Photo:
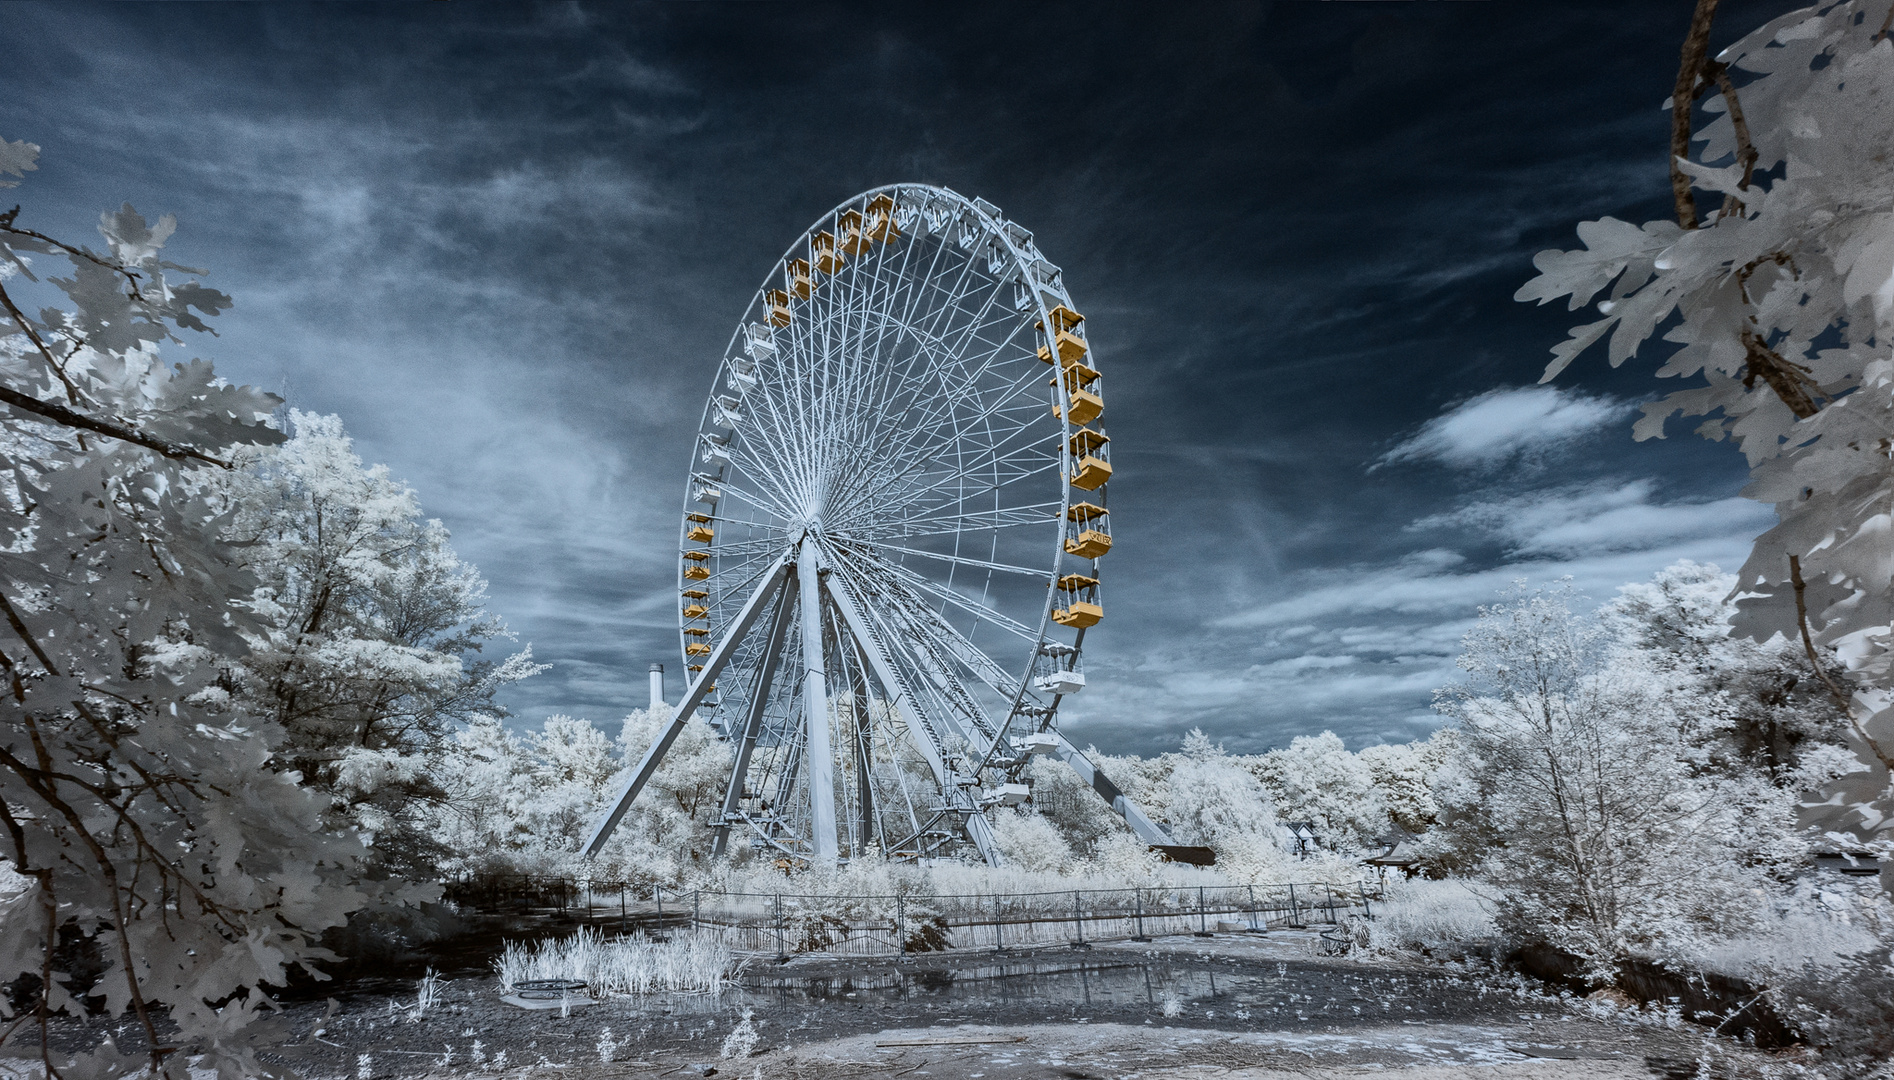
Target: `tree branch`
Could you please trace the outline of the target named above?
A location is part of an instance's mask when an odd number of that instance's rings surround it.
[[[1816,414],[1820,409],[1809,392],[1810,387],[1821,392],[1805,369],[1791,363],[1767,345],[1754,331],[1745,326],[1740,337],[1747,353],[1747,372],[1744,379],[1745,388],[1752,388],[1757,376],[1765,381],[1783,403],[1800,419],[1806,419]]]
[[[17,611],[3,593],[0,593],[0,605],[11,627],[40,662],[47,672],[56,677],[60,674],[56,667],[26,626]]]
[[[54,356],[31,322],[15,304],[4,288],[0,285],[0,303],[36,347],[55,375],[65,387],[69,402],[75,406],[81,403],[78,390]]]
[[[1688,160],[1692,112],[1697,86],[1703,72],[1709,34],[1718,0],[1698,0],[1682,51],[1680,65],[1672,97],[1672,129],[1670,151],[1670,180],[1678,223],[1685,229],[1696,229],[1698,224],[1690,179],[1679,166],[1679,160]]]
[[[23,394],[9,387],[0,386],[0,402],[25,412],[33,413],[64,426],[91,431],[147,448],[173,460],[195,460],[229,469],[229,463],[188,447],[179,447],[141,433],[129,426],[93,418],[62,406]]]
[[[1870,751],[1890,773],[1894,775],[1894,762],[1869,735],[1856,717],[1851,698],[1845,694],[1828,673],[1816,653],[1809,626],[1805,596],[1805,582],[1802,575],[1798,556],[1792,554],[1788,556],[1791,573],[1791,583],[1794,591],[1800,634],[1807,655],[1818,677],[1828,689],[1834,700]]]
[[[1737,144],[1737,160],[1743,167],[1743,174],[1738,188],[1747,191],[1753,178],[1754,167],[1759,158],[1759,153],[1754,146],[1737,93],[1728,75],[1728,65],[1711,60],[1705,68],[1712,75],[1727,106]],[[1744,210],[1744,204],[1733,195],[1726,197],[1722,213],[1726,215]]]

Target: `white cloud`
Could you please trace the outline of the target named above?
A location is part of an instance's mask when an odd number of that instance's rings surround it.
[[[1644,479],[1569,487],[1471,503],[1458,509],[1417,520],[1411,530],[1472,529],[1503,541],[1514,555],[1556,557],[1600,552],[1644,550],[1668,543],[1757,535],[1773,525],[1773,512],[1767,506],[1737,497],[1705,502],[1654,502],[1655,482]]]
[[[1530,457],[1573,442],[1629,414],[1635,406],[1606,397],[1595,397],[1557,387],[1535,386],[1491,391],[1454,405],[1383,455],[1373,467],[1399,462],[1432,460],[1463,469],[1490,469],[1518,456]]]

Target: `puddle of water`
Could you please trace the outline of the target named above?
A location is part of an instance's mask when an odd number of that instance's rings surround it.
[[[1442,994],[1439,981],[1400,976],[1311,971],[1219,972],[1216,968],[1144,961],[1037,961],[991,964],[951,970],[881,970],[860,975],[814,976],[750,971],[737,988],[718,997],[649,999],[650,1005],[675,1016],[725,1013],[744,1008],[844,1006],[868,1009],[912,1008],[947,1019],[978,1020],[1062,1009],[1126,1010],[1170,1016],[1211,1014],[1339,1021],[1467,1012],[1467,1002]]]

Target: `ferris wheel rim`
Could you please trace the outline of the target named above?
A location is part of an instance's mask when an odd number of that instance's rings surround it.
[[[943,198],[957,205],[959,211],[977,216],[989,241],[1003,246],[1011,264],[1023,270],[1041,257],[1016,243],[1002,218],[980,206],[981,201],[934,182],[906,182],[876,186],[842,200],[814,219],[784,248],[752,295],[727,342],[699,416],[697,431],[704,430],[711,418],[729,357],[740,347],[747,327],[755,320],[771,282],[798,252],[806,249],[817,232],[847,210],[870,202],[876,195],[923,191],[930,198]],[[1048,586],[1046,599],[1040,606],[1038,622],[1019,684],[1007,704],[1016,711],[1030,689],[1033,660],[1047,644],[1055,593],[1051,586],[1059,580],[1068,556],[1055,537],[1052,562],[1044,574]],[[1054,381],[1065,406],[1056,422],[1060,440],[1070,440],[1075,426],[1070,418],[1070,391],[1065,380],[1055,377]],[[1028,314],[1043,324],[1051,318],[1046,289],[1030,287],[1031,308]],[[687,513],[694,501],[691,488],[697,449],[693,443],[688,457],[683,505]],[[1056,522],[1070,512],[1073,496],[1070,483],[1060,482]],[[678,621],[680,652],[685,658],[688,683],[687,622],[680,614]],[[679,550],[684,550],[686,525],[679,525]],[[684,588],[684,566],[678,566],[679,589]],[[1088,341],[1088,355],[1096,357],[1096,346]],[[792,543],[785,536],[784,549]]]
[[[1051,729],[1069,680],[1098,609],[1098,563],[1111,533],[1077,532],[1109,512],[1101,504],[1073,517],[1087,492],[1102,503],[1110,466],[1088,457],[1108,439],[1098,427],[1097,351],[1084,332],[1061,271],[996,206],[935,183],[897,183],[869,189],[835,205],[792,239],[753,293],[715,366],[690,446],[678,540],[679,635],[687,689],[679,717],[702,706],[727,739],[740,711],[746,738],[757,742],[759,783],[774,782],[778,797],[755,806],[790,845],[805,845],[835,825],[806,787],[789,788],[803,750],[830,746],[830,735],[797,731],[794,704],[768,672],[784,666],[839,667],[857,710],[877,682],[888,707],[912,697],[879,740],[904,739],[924,758],[946,803],[967,767],[979,785],[995,766],[1001,787],[1012,785],[1030,754],[1018,737]],[[792,576],[816,554],[837,606],[816,653],[730,617],[741,595],[788,560]],[[851,846],[870,833],[887,842],[888,782],[862,773],[842,802],[883,816],[848,828]],[[983,815],[997,795],[983,789],[959,823],[991,861],[992,832]],[[860,603],[883,625],[870,651],[857,627],[841,627],[839,609]],[[851,473],[838,497],[828,486],[850,445],[886,467]],[[842,726],[847,705],[818,691],[804,706]],[[889,767],[910,819],[918,813],[897,747]],[[726,676],[742,709],[721,711],[706,695]],[[1041,584],[1033,619],[1009,576]],[[1035,400],[1034,338],[1053,375]],[[1011,529],[1049,532],[1051,560],[1035,540],[1006,540]],[[1055,603],[1061,626],[1077,631],[1068,645],[1053,631]],[[870,674],[876,649],[896,672]],[[1073,420],[1081,387],[1092,405]],[[863,651],[848,657],[845,633]],[[821,543],[797,551],[805,534]]]

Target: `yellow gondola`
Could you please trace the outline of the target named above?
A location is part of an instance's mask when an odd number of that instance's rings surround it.
[[[843,256],[837,251],[836,238],[833,234],[825,231],[818,234],[811,239],[811,257],[814,269],[821,274],[833,274],[843,262]]]
[[[1072,407],[1071,412],[1071,422],[1078,424],[1087,424],[1095,420],[1102,414],[1103,408],[1102,398],[1089,390],[1080,390],[1071,394]],[[1053,416],[1058,417],[1064,416],[1062,406],[1054,404],[1052,408]]]
[[[811,266],[808,260],[799,258],[790,260],[786,263],[785,274],[787,290],[796,300],[808,300],[812,295],[814,286]]]
[[[1080,574],[1070,574],[1058,579],[1057,589],[1062,594],[1063,606],[1055,609],[1052,615],[1053,620],[1064,626],[1079,628],[1091,627],[1101,621],[1103,612],[1097,596],[1098,579]]]
[[[837,215],[837,232],[840,250],[847,255],[858,256],[868,249],[869,241],[864,237],[862,212],[850,208]]]
[[[765,292],[765,299],[769,323],[773,326],[780,327],[789,325],[792,320],[792,316],[789,305],[789,294],[783,290],[772,289]]]
[[[1063,546],[1066,552],[1085,559],[1098,559],[1112,548],[1108,525],[1108,512],[1104,507],[1082,502],[1068,508],[1067,517],[1069,524]]]
[[[883,192],[868,203],[865,235],[871,240],[887,243],[899,238],[900,233],[894,222],[895,203],[893,197]]]

